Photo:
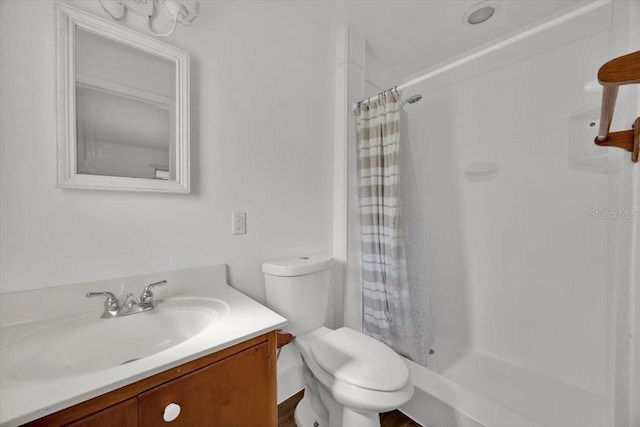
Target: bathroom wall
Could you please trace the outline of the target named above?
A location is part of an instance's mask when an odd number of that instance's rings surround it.
[[[385,90],[401,84],[403,76],[389,64],[379,59],[371,50],[370,46],[367,44],[365,51],[364,97],[372,97]]]
[[[610,269],[611,291],[609,302],[611,309],[609,328],[608,355],[609,374],[608,397],[616,403],[608,408],[609,424],[618,427],[631,427],[640,425],[640,408],[637,403],[640,399],[640,262],[640,166],[629,161],[630,153],[620,150],[610,150],[609,157],[614,166],[608,177],[609,185],[608,209],[616,214],[606,220],[609,234],[608,253]],[[640,2],[618,2],[614,11],[609,48],[610,56],[613,57],[640,50]],[[632,85],[620,88],[612,129],[628,129],[630,124],[640,115],[640,87]]]
[[[356,139],[355,130],[355,118],[352,112],[352,105],[364,97],[365,40],[357,30],[347,27],[336,33],[336,56],[335,60],[336,74],[334,161],[334,228],[333,245],[334,267],[334,289],[339,291],[342,284],[341,292],[335,294],[334,302],[336,326],[347,326],[357,330],[361,329],[362,308],[361,303],[359,257],[360,250],[359,229],[351,224],[359,224],[359,213],[357,195],[357,183],[354,176]]]
[[[192,193],[181,195],[66,190],[56,189],[55,9],[54,1],[0,1],[0,119],[0,220],[1,234],[0,293],[201,265],[228,263],[231,284],[262,301],[264,295],[261,263],[265,260],[307,252],[331,252],[332,241],[334,62],[335,38],[286,7],[286,3],[240,2],[201,2],[200,15],[191,28],[179,27],[166,42],[191,52],[191,125]],[[231,212],[247,211],[247,235],[231,236]],[[72,5],[104,17],[98,1],[68,1]],[[130,12],[125,25],[146,34],[144,19]]]

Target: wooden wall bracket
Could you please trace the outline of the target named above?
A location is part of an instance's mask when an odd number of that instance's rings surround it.
[[[276,346],[278,349],[290,343],[293,339],[293,335],[289,333],[277,331],[277,342]]]
[[[631,152],[631,158],[632,162],[637,163],[639,159],[640,147],[640,116],[635,121],[630,130],[611,132],[607,133],[607,138],[601,141],[597,136],[594,140],[596,145],[606,147],[615,147],[624,149],[627,151]]]
[[[609,132],[615,107],[619,86],[623,85],[640,83],[640,50],[609,61],[602,66],[598,72],[598,80],[603,86],[602,106],[599,132],[594,141],[596,145],[621,148],[631,152],[631,159],[634,163],[638,163],[640,140],[640,117],[636,118],[632,130]]]

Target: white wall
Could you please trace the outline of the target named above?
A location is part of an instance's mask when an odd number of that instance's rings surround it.
[[[336,115],[335,128],[336,132],[334,156],[335,179],[334,202],[334,257],[339,258],[342,264],[336,278],[342,276],[343,294],[343,303],[342,320],[336,315],[339,324],[358,330],[362,330],[362,302],[360,265],[359,212],[357,192],[356,154],[357,148],[355,128],[355,119],[352,108],[352,104],[364,98],[365,52],[365,39],[353,28],[345,28],[336,35]]]
[[[568,169],[568,119],[572,111],[593,107],[594,99],[583,91],[584,84],[593,79],[607,55],[607,32],[602,32],[499,68],[494,64],[483,74],[437,90],[424,85],[422,102],[408,107],[410,134],[425,221],[427,260],[436,333],[465,344],[480,351],[602,395],[606,395],[607,353],[607,225],[590,217],[590,210],[607,208],[607,175]],[[496,178],[486,182],[471,182],[462,177],[465,166],[482,161],[494,162],[501,169]]]
[[[0,4],[0,118],[0,219],[1,235],[0,293],[216,263],[229,264],[231,284],[262,301],[264,295],[261,263],[266,260],[306,252],[330,252],[332,243],[332,164],[334,69],[334,38],[300,16],[294,15],[283,3],[255,2],[201,2],[201,14],[190,28],[181,27],[166,41],[191,53],[191,98],[192,194],[173,195],[63,190],[56,188],[55,20],[54,1],[21,1],[3,0]],[[247,236],[231,236],[231,211],[247,211]],[[72,1],[72,5],[105,17],[97,1]],[[129,13],[126,25],[145,33],[143,18]]]
[[[381,60],[373,53],[368,45],[365,50],[364,87],[364,97],[372,97],[385,90],[402,84],[402,75],[394,69],[391,65]]]
[[[618,427],[634,427],[640,425],[640,370],[640,175],[640,166],[629,161],[630,153],[620,150],[610,150],[611,161],[616,165],[609,177],[609,205],[612,212],[628,213],[608,219],[610,280],[611,280],[609,339],[609,372],[608,397],[614,404],[608,407],[609,424]],[[640,2],[618,2],[614,12],[609,48],[611,58],[640,49]],[[631,85],[622,87],[618,96],[612,129],[629,129],[630,124],[640,115],[640,88]]]

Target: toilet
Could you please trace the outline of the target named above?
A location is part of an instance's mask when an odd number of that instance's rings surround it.
[[[332,262],[331,258],[319,255],[311,255],[263,263],[262,270],[265,276],[266,300],[269,307],[289,320],[285,331],[294,334],[294,344],[302,355],[305,392],[295,411],[295,421],[298,427],[380,427],[379,413],[394,409],[408,401],[413,396],[413,388],[408,369],[401,357],[385,344],[354,330],[345,327],[333,330],[324,326],[328,301]]]

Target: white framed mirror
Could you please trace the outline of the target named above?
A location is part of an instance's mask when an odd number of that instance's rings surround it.
[[[187,52],[64,4],[57,3],[57,93],[58,187],[63,188],[184,193],[190,192],[189,89],[189,56]]]

